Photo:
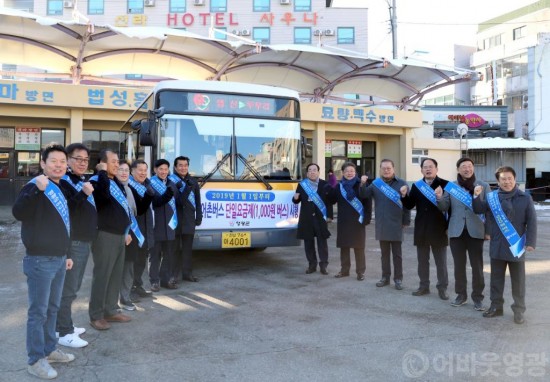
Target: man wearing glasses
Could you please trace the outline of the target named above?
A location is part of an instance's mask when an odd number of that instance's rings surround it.
[[[60,306],[57,316],[56,330],[59,334],[59,344],[67,347],[78,348],[87,346],[88,342],[78,337],[85,332],[85,328],[75,327],[72,320],[71,309],[73,303],[81,286],[90,252],[91,244],[97,234],[97,214],[94,200],[92,195],[93,189],[91,183],[85,181],[84,175],[88,168],[89,158],[89,149],[81,143],[74,143],[66,147],[68,158],[68,169],[66,174],[61,180],[67,187],[75,192],[83,192],[83,196],[89,199],[85,202],[81,203],[75,208],[70,208],[71,232],[71,243],[69,256],[73,261],[73,267],[66,272]]]

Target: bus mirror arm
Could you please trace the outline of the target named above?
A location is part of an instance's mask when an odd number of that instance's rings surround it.
[[[267,190],[272,190],[272,187],[273,188],[261,174],[249,164],[247,160],[239,153],[236,154],[236,155],[238,159],[242,161],[246,168],[253,174],[256,179],[262,182],[265,186]]]
[[[202,179],[200,185],[201,189],[207,181],[215,174],[228,159],[230,157],[230,153],[226,153],[222,158],[216,165],[212,171],[211,171],[204,177]]]

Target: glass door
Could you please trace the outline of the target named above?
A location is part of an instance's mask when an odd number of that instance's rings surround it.
[[[13,152],[5,150],[6,151],[0,151],[0,205],[9,205],[13,204],[14,200],[14,191],[13,187],[14,183],[13,155]]]

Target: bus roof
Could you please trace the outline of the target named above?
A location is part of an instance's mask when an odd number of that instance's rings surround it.
[[[176,80],[160,81],[155,87],[153,92],[157,92],[161,90],[183,90],[200,91],[223,92],[242,94],[251,94],[267,96],[285,97],[294,98],[299,100],[299,93],[293,90],[273,86],[233,82],[217,81],[198,81]]]

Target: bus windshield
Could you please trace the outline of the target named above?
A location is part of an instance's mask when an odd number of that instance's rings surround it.
[[[172,114],[165,114],[161,120],[159,153],[159,157],[167,159],[171,164],[177,155],[183,155],[190,158],[189,171],[192,176],[201,178],[206,176],[214,170],[220,161],[224,161],[210,179],[215,180],[257,180],[248,167],[252,168],[265,179],[284,180],[299,180],[299,162],[300,126],[298,121],[278,119],[250,118],[243,118],[228,116],[182,115]]]

